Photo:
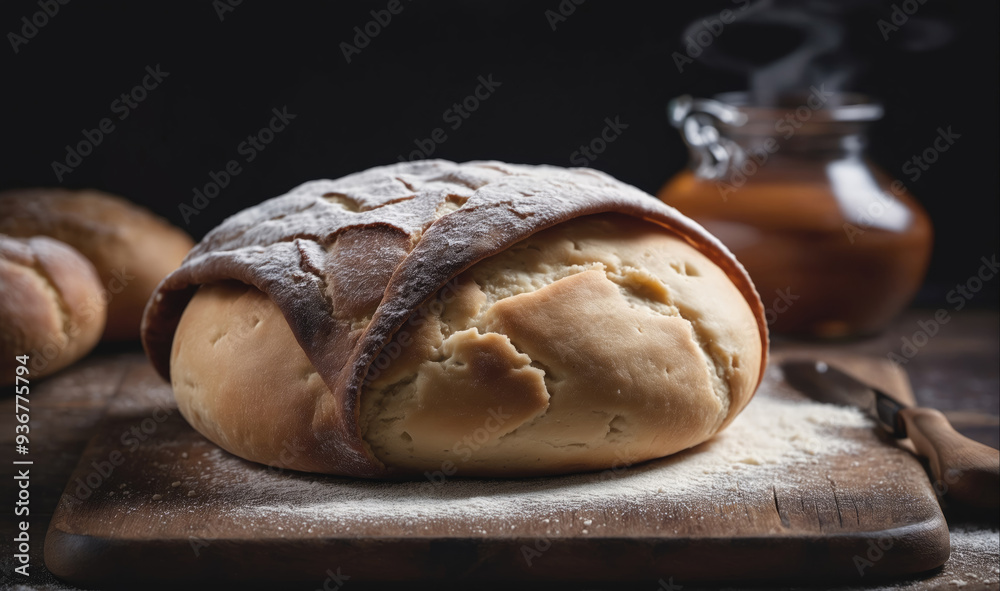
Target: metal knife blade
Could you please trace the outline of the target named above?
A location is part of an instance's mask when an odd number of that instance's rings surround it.
[[[785,380],[793,387],[811,398],[820,402],[857,407],[872,416],[884,430],[897,438],[907,438],[905,423],[899,418],[899,412],[907,406],[887,394],[822,361],[808,360],[789,360],[780,364]]]

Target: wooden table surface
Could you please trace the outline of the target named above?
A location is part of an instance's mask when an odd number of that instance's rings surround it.
[[[137,348],[133,347],[102,348],[73,368],[76,379],[54,376],[49,381],[61,380],[58,387],[39,388],[31,400],[31,527],[31,577],[13,575],[13,537],[17,520],[12,510],[16,494],[13,466],[8,463],[14,459],[14,399],[4,398],[0,403],[0,441],[8,464],[0,485],[7,508],[0,509],[0,534],[3,538],[0,560],[0,589],[52,590],[75,589],[60,582],[45,570],[42,554],[45,530],[68,478],[113,393],[113,386],[95,390],[85,377],[100,356],[136,356]],[[951,314],[951,321],[945,325],[919,349],[906,366],[918,403],[943,410],[961,433],[997,448],[1000,438],[1000,314],[990,311],[965,311]],[[952,556],[943,568],[917,579],[894,582],[876,582],[880,589],[1000,589],[1000,533],[997,515],[973,515],[954,507],[944,506],[952,536]],[[774,349],[808,350],[819,356],[829,352],[850,353],[882,358],[891,352],[900,353],[903,337],[911,339],[934,315],[934,310],[911,310],[896,321],[889,331],[875,338],[843,343],[774,342]],[[681,582],[664,581],[646,586],[650,589],[676,589]],[[346,588],[372,588],[346,581]],[[104,379],[99,382],[112,385],[116,381]]]

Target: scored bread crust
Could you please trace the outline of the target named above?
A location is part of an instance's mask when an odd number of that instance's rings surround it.
[[[94,190],[77,191],[57,188],[9,189],[0,193],[0,233],[18,237],[47,236],[65,243],[77,250],[93,264],[108,295],[108,315],[102,339],[106,341],[134,340],[138,338],[141,318],[150,295],[163,278],[178,266],[194,243],[188,235],[146,209],[117,196]]]
[[[38,378],[53,373],[83,357],[97,344],[105,325],[107,310],[106,298],[96,270],[84,256],[68,245],[48,237],[14,238],[0,233],[0,319],[0,385],[15,381],[16,356],[29,356],[30,378]]]
[[[308,463],[286,467],[365,477],[386,476],[387,470],[363,441],[359,421],[359,395],[369,368],[405,321],[447,282],[478,261],[502,251],[534,233],[576,217],[613,211],[654,222],[672,231],[723,269],[746,300],[756,319],[763,353],[757,383],[766,365],[767,331],[763,307],[746,271],[717,239],[691,220],[639,190],[593,170],[483,162],[459,164],[437,160],[383,166],[339,179],[312,182],[228,218],[193,249],[183,264],[160,284],[147,306],[143,323],[143,343],[155,368],[169,381],[171,346],[180,318],[199,285],[233,280],[257,287],[279,308],[296,339],[329,391],[318,399],[310,422],[317,448],[307,453]],[[726,424],[741,410],[733,408]]]

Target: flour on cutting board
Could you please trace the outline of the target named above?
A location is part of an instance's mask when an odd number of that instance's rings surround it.
[[[196,485],[197,496],[207,495],[237,516],[257,521],[295,517],[294,521],[347,523],[400,520],[413,524],[420,520],[461,516],[473,521],[526,513],[534,508],[550,506],[594,508],[614,506],[616,502],[642,503],[643,499],[664,498],[677,503],[702,501],[715,495],[732,497],[733,486],[744,492],[761,489],[769,496],[774,482],[795,485],[788,468],[797,465],[817,465],[824,455],[858,452],[861,444],[844,435],[845,431],[872,428],[871,421],[854,409],[798,400],[784,399],[761,393],[727,429],[709,442],[667,458],[599,473],[517,480],[448,478],[444,481],[382,482],[286,473],[253,465],[216,448],[203,452],[208,467]]]
[[[928,589],[943,590],[969,590],[996,589],[1000,582],[1000,532],[996,529],[966,528],[958,527],[950,530],[951,553],[948,560],[937,575],[930,579],[918,578],[869,587],[864,587],[865,591],[924,591]],[[828,591],[857,591],[859,587],[853,586],[828,587]]]

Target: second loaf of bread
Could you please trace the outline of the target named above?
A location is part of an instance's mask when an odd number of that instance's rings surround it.
[[[95,269],[85,257],[68,245],[48,237],[14,238],[0,234],[0,346],[0,383],[14,383],[19,358],[28,357],[26,365],[30,373],[24,378],[33,379],[53,373],[83,357],[96,345],[105,326],[107,310],[106,297]]]
[[[90,260],[97,271],[107,297],[108,315],[102,339],[113,341],[138,339],[143,310],[153,290],[167,274],[177,268],[193,244],[188,235],[146,209],[117,196],[94,190],[73,191],[57,188],[11,189],[0,193],[0,232],[17,237],[48,236],[69,244]]]

